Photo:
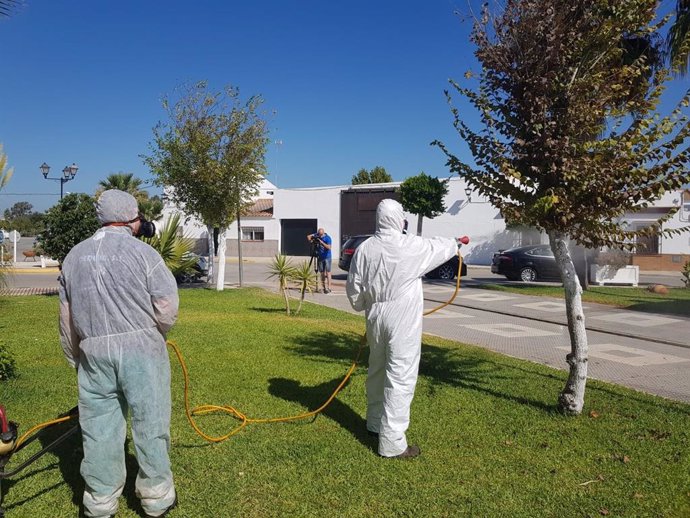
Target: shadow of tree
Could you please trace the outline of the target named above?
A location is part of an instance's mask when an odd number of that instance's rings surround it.
[[[422,349],[422,356],[420,366],[420,375],[428,378],[432,385],[447,385],[482,392],[493,396],[531,406],[548,413],[556,411],[556,406],[518,392],[515,382],[519,377],[514,367],[500,362],[464,354],[455,349],[438,347],[424,342]],[[360,339],[355,333],[344,334],[318,330],[300,338],[289,350],[315,361],[341,362],[354,359]],[[368,349],[364,349],[359,362],[361,368],[366,368]]]
[[[282,378],[270,378],[269,383],[269,393],[282,399],[299,403],[311,411],[322,405],[334,391],[343,379],[339,377],[312,387],[302,386],[298,381]],[[376,439],[369,436],[366,431],[366,422],[364,418],[336,397],[320,414],[332,419],[349,432],[361,443],[370,449],[374,450],[377,443]]]

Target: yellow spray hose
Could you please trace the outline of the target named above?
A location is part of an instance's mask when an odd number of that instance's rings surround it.
[[[286,417],[266,418],[249,418],[240,411],[229,405],[220,406],[216,405],[202,405],[190,410],[189,397],[189,377],[186,364],[177,344],[173,341],[166,342],[174,351],[182,368],[184,381],[184,402],[186,416],[192,427],[199,436],[210,442],[222,442],[238,432],[250,423],[269,423],[286,422],[308,418],[316,415],[324,410],[332,401],[347,382],[356,368],[362,352],[366,344],[366,333],[360,340],[359,346],[352,364],[343,379],[330,396],[321,406],[314,410],[296,415]],[[210,436],[204,433],[195,422],[194,416],[210,414],[210,413],[221,412],[229,414],[241,421],[237,427],[225,435],[219,436]],[[458,255],[459,259],[458,274],[454,293],[446,303],[423,313],[425,317],[451,304],[456,297],[460,288],[462,264],[462,256]]]
[[[167,345],[174,351],[182,369],[184,381],[184,401],[186,417],[197,434],[207,441],[216,443],[221,442],[234,435],[250,423],[267,423],[286,422],[303,419],[317,415],[327,407],[345,385],[355,370],[362,352],[366,344],[366,335],[363,335],[353,362],[343,379],[330,396],[322,405],[315,410],[287,417],[265,418],[249,418],[240,411],[229,405],[202,405],[190,410],[189,397],[189,376],[186,364],[177,344],[173,341],[167,341]],[[220,412],[229,414],[241,421],[239,425],[228,433],[221,436],[210,436],[204,433],[195,422],[194,416],[210,414],[210,413]],[[53,425],[71,420],[76,415],[70,415],[64,417],[48,421],[32,427],[17,440],[13,449],[15,451],[33,434],[42,429]],[[448,301],[437,307],[423,313],[425,317],[451,304],[458,294],[461,282],[462,256],[458,254],[459,262],[457,279],[454,293]]]
[[[33,427],[26,432],[16,441],[13,451],[15,451],[33,434],[38,431],[42,429],[53,425],[71,420],[76,415],[71,415],[59,418],[39,424]]]

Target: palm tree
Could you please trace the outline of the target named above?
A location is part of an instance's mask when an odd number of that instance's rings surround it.
[[[0,189],[1,191],[9,181],[12,176],[13,172],[12,168],[7,169],[7,156],[3,152],[3,147],[0,143]],[[0,253],[3,255],[0,258],[0,279],[0,288],[6,285],[6,274],[4,264],[5,264],[4,249]]]
[[[685,75],[690,68],[690,0],[677,0],[675,14],[675,21],[669,31],[667,39],[667,49],[671,63],[677,65],[679,70],[679,75]]]
[[[178,231],[180,215],[176,214],[168,220],[159,233],[151,238],[141,238],[159,252],[166,265],[175,276],[180,276],[187,272],[192,271],[197,261],[197,257],[192,252],[193,246],[191,240],[180,235]]]
[[[20,2],[17,0],[0,0],[0,16],[9,16],[14,9],[20,5]]]
[[[159,196],[152,196],[151,198],[143,199],[139,199],[138,203],[139,211],[144,217],[147,221],[156,221],[162,217],[163,207],[163,203]]]
[[[274,277],[278,278],[280,289],[285,299],[287,315],[290,315],[290,306],[288,292],[288,281],[292,278],[294,270],[289,258],[284,255],[276,254],[276,255],[269,269],[269,279]]]
[[[297,281],[300,287],[300,301],[297,310],[295,311],[295,315],[299,314],[304,300],[306,291],[313,292],[311,291],[317,287],[317,276],[311,264],[305,260],[301,264],[293,269],[291,277],[293,280]]]
[[[98,182],[99,187],[96,193],[96,198],[104,191],[110,189],[117,189],[129,193],[139,200],[148,198],[148,194],[140,188],[144,181],[138,178],[137,178],[131,173],[112,173],[104,180]]]

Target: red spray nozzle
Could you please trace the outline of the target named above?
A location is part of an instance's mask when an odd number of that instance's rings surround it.
[[[5,410],[4,406],[0,405],[0,433],[7,433],[9,430],[9,424],[7,419]]]
[[[467,245],[470,241],[469,237],[465,235],[459,238],[458,237],[459,242],[465,245]]]

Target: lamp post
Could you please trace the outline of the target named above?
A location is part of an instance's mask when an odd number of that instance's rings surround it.
[[[44,162],[39,168],[43,175],[44,179],[52,180],[60,182],[60,198],[62,201],[63,195],[63,187],[65,183],[71,180],[75,177],[78,170],[78,166],[74,163],[70,166],[66,166],[62,171],[62,176],[56,178],[54,177],[48,177],[50,166]]]

